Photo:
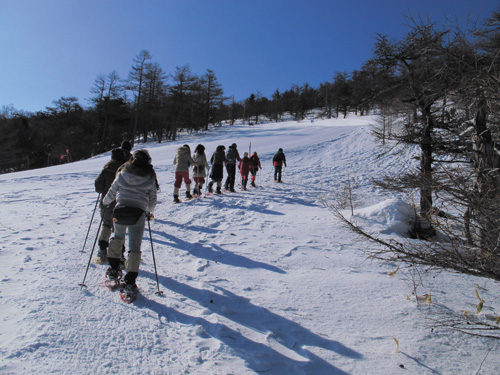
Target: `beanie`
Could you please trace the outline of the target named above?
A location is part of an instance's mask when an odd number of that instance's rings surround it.
[[[130,152],[132,148],[132,146],[130,142],[126,140],[121,143],[121,148]]]
[[[122,161],[125,159],[125,155],[123,149],[119,148],[116,148],[111,151],[111,159],[114,160]]]

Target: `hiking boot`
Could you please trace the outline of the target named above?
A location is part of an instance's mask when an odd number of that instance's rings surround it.
[[[119,265],[122,270],[126,268],[126,260],[123,254],[122,255],[120,258],[120,262]]]
[[[219,187],[217,187],[216,192],[218,194],[222,194],[221,188]]]
[[[105,249],[99,249],[97,253],[97,257],[101,263],[103,263],[107,261],[107,250]]]
[[[137,285],[134,283],[130,284],[125,284],[121,290],[122,298],[125,302],[129,303],[135,301],[139,293]]]
[[[251,185],[252,187],[256,187],[254,180],[253,182],[252,180]]]
[[[186,198],[188,199],[192,199],[193,197],[190,192],[191,191],[186,191]]]
[[[106,272],[106,278],[110,280],[121,280],[122,276],[122,271],[119,269],[113,269],[110,266]]]
[[[173,203],[180,203],[180,201],[178,195],[174,195]]]
[[[130,284],[125,284],[123,290],[127,293],[137,293],[138,289],[137,285],[134,283]]]
[[[211,181],[208,185],[208,192],[213,193],[213,184]]]

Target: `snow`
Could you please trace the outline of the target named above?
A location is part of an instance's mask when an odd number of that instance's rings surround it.
[[[336,204],[345,199],[346,185],[354,187],[354,219],[361,227],[389,238],[402,239],[413,211],[405,197],[380,191],[371,179],[415,166],[411,152],[390,152],[378,157],[382,150],[371,138],[370,129],[376,117],[354,117],[340,119],[259,124],[251,127],[241,124],[182,136],[178,141],[144,146],[150,151],[161,187],[159,202],[151,228],[159,285],[156,281],[149,232],[146,227],[138,285],[141,293],[136,303],[127,305],[103,284],[106,266],[94,264],[90,256],[100,217],[95,216],[85,251],[81,252],[96,200],[93,181],[110,157],[109,153],[80,162],[0,176],[0,302],[0,373],[5,374],[288,374],[495,374],[500,372],[500,350],[497,341],[464,334],[440,326],[436,320],[440,311],[475,312],[477,287],[484,302],[484,316],[498,316],[498,282],[442,271],[419,275],[422,282],[415,285],[415,275],[396,264],[383,264],[367,259],[365,251],[375,245],[358,240],[323,203]],[[186,143],[193,149],[199,142],[205,145],[209,157],[219,143],[227,146],[235,142],[242,153],[250,146],[258,152],[264,167],[257,179],[257,188],[198,199],[176,205],[171,204],[174,176],[172,163],[176,148]],[[280,146],[288,157],[282,184],[273,183],[271,158]],[[432,295],[432,304],[416,301],[425,294]],[[90,260],[85,289],[80,287]]]

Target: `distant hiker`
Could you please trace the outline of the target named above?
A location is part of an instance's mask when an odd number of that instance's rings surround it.
[[[258,169],[262,169],[261,163],[256,151],[250,157],[250,164],[251,182],[251,186],[256,187],[255,182],[256,176]]]
[[[143,148],[134,152],[131,160],[121,168],[103,201],[103,205],[111,205],[116,199],[116,205],[114,209],[114,234],[109,244],[108,255],[109,268],[106,273],[107,278],[118,282],[121,278],[120,259],[127,229],[129,234],[129,255],[126,262],[125,293],[137,293],[137,286],[135,282],[138,275],[141,258],[141,244],[143,236],[146,218],[150,219],[157,203],[157,193],[155,181],[155,174],[148,151]]]
[[[131,152],[132,148],[131,142],[126,140],[124,140],[121,144],[121,148],[124,152],[124,160],[125,162],[130,160],[132,156]]]
[[[173,164],[175,164],[175,171],[174,194],[173,192],[174,199],[174,203],[179,203],[179,191],[182,185],[183,179],[186,186],[186,198],[191,199],[192,197],[191,192],[190,194],[191,181],[189,177],[189,172],[190,166],[196,164],[190,154],[191,153],[189,145],[185,144],[177,149]]]
[[[202,188],[205,182],[206,170],[210,168],[205,153],[205,148],[202,144],[198,144],[195,149],[193,157],[194,163],[193,174],[193,178],[195,182],[195,187],[193,190],[193,195],[202,195]]]
[[[282,182],[281,178],[282,174],[282,168],[283,164],[286,168],[286,158],[282,148],[280,148],[273,158],[273,164],[275,169],[274,174],[274,180],[280,183]]]
[[[250,166],[251,162],[247,152],[245,152],[243,157],[239,163],[238,167],[242,178],[241,183],[244,191],[245,189],[246,191],[247,185],[249,172],[250,170]]]
[[[225,189],[234,192],[234,188],[236,173],[236,162],[241,160],[237,147],[236,143],[233,143],[229,148],[226,154],[226,159],[225,164],[226,166],[227,176],[225,184]]]
[[[216,193],[221,195],[221,189],[223,177],[224,164],[225,160],[225,146],[219,145],[216,150],[211,156],[210,163],[212,164],[210,176],[211,181],[208,185],[208,190],[210,193],[213,192],[213,184],[215,183],[217,184]]]
[[[125,154],[121,148],[114,148],[111,153],[111,160],[105,164],[102,170],[95,180],[95,191],[101,194],[100,207],[100,211],[102,219],[102,223],[100,231],[98,244],[99,248],[97,255],[97,260],[100,264],[106,262],[107,258],[107,251],[109,244],[109,240],[112,232],[113,224],[113,210],[116,202],[113,202],[107,206],[103,204],[103,200],[114,180],[118,169],[124,162]]]

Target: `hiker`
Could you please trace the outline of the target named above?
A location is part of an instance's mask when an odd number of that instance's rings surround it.
[[[195,149],[193,157],[194,163],[193,174],[193,178],[195,182],[195,186],[193,190],[193,195],[202,195],[202,188],[205,182],[206,172],[209,168],[209,166],[205,152],[205,148],[202,144],[198,144]]]
[[[282,174],[282,168],[283,164],[286,168],[286,158],[282,148],[279,148],[278,152],[274,155],[273,160],[273,164],[275,169],[274,174],[274,181],[276,181],[280,184],[282,182],[281,178]]]
[[[249,176],[250,166],[251,162],[247,152],[245,152],[243,157],[239,163],[238,167],[242,178],[241,182],[243,190],[247,190],[248,174]]]
[[[224,164],[225,160],[225,146],[219,145],[216,150],[212,155],[210,161],[212,165],[210,175],[211,180],[208,186],[208,190],[211,194],[213,191],[213,186],[215,182],[217,184],[216,193],[221,194],[222,193],[221,189],[223,177]]]
[[[106,273],[108,279],[119,282],[121,278],[120,257],[125,240],[125,235],[128,228],[129,235],[129,253],[126,265],[125,285],[124,290],[126,294],[137,295],[136,279],[138,275],[141,258],[141,247],[146,219],[150,220],[157,203],[157,191],[155,181],[155,174],[148,151],[143,148],[134,152],[130,161],[125,164],[118,173],[103,201],[103,205],[111,205],[116,199],[116,205],[114,209],[114,234],[109,244],[108,253],[108,259],[109,267]]]
[[[189,145],[185,144],[177,149],[173,164],[175,164],[175,171],[174,194],[173,192],[174,199],[173,203],[179,203],[179,191],[182,185],[183,179],[186,186],[186,192],[185,194],[187,199],[191,199],[193,198],[190,192],[191,182],[189,175],[189,170],[190,166],[196,164],[190,154],[190,149]]]
[[[124,160],[125,162],[130,160],[132,156],[131,152],[132,148],[131,142],[126,140],[124,140],[121,144],[121,148],[124,152]]]
[[[251,182],[251,186],[253,187],[257,186],[255,184],[256,175],[258,170],[262,168],[260,160],[257,154],[257,152],[254,152],[250,158],[250,164]]]
[[[241,160],[237,147],[236,143],[233,143],[229,148],[226,154],[226,159],[225,164],[226,166],[227,176],[225,184],[225,190],[230,190],[228,191],[235,192],[234,188],[236,173],[236,161],[240,162]]]
[[[107,259],[107,251],[109,244],[109,240],[112,232],[113,224],[113,210],[115,205],[114,201],[107,206],[103,204],[103,200],[114,180],[118,169],[124,162],[125,154],[121,148],[116,148],[111,151],[111,160],[105,164],[102,170],[95,180],[95,191],[101,194],[100,204],[99,204],[102,221],[98,243],[99,248],[96,261],[99,263],[105,263]]]

